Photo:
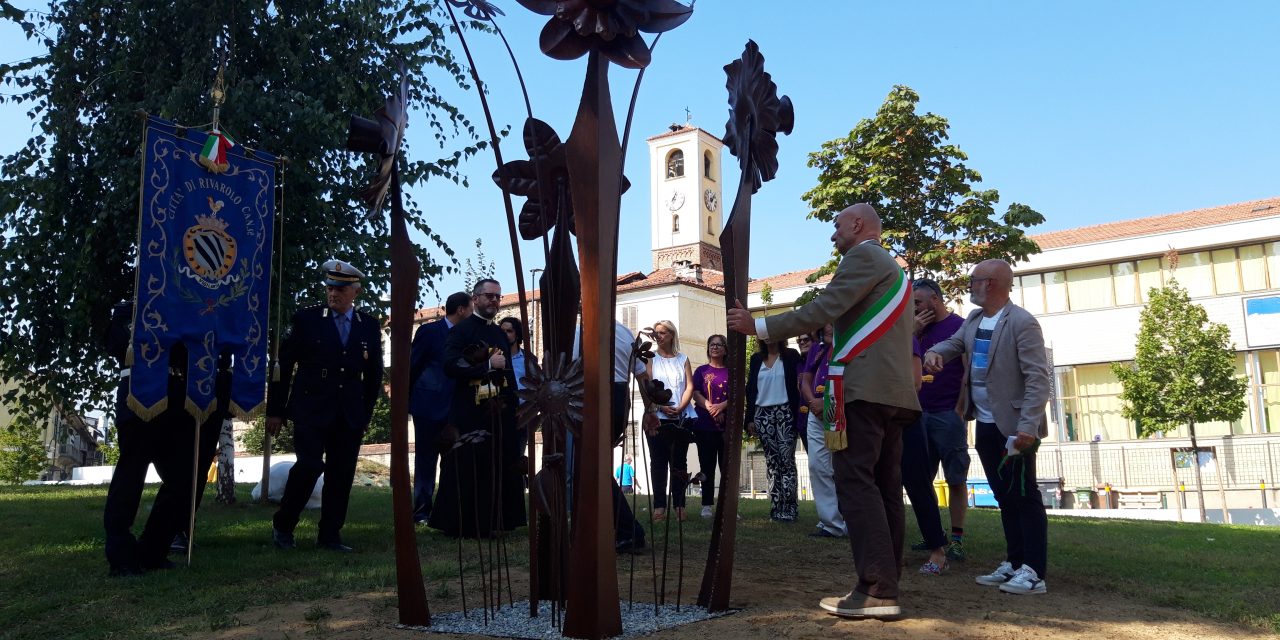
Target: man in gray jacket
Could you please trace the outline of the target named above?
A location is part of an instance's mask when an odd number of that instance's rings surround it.
[[[964,356],[964,375],[960,405],[965,419],[976,419],[975,446],[1000,509],[1008,557],[993,573],[975,578],[979,584],[997,586],[1004,592],[1019,594],[1046,594],[1047,519],[1036,479],[1036,453],[1041,438],[1047,436],[1046,406],[1050,389],[1050,376],[1041,328],[1035,318],[1027,311],[1009,301],[1013,275],[1010,265],[1002,260],[986,260],[972,270],[969,285],[971,302],[981,308],[973,311],[952,337],[931,347],[924,357],[924,368],[932,373],[940,370],[945,362],[959,356]]]

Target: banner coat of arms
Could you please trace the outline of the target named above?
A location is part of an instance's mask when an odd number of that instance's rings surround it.
[[[226,150],[216,173],[201,161],[209,134],[179,127],[157,118],[148,117],[144,135],[136,296],[132,339],[129,405],[144,420],[166,410],[172,347],[180,342],[186,346],[186,411],[203,422],[214,410],[217,360],[223,353],[232,359],[231,412],[246,420],[263,407],[267,377],[267,336],[273,224],[275,212],[276,165],[274,156],[236,146]]]

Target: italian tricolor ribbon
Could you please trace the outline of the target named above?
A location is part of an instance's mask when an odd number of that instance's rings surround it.
[[[215,173],[223,173],[229,166],[226,155],[228,150],[235,146],[235,142],[228,136],[215,129],[208,134],[200,154],[199,161],[202,166]]]
[[[886,292],[882,295],[848,327],[836,334],[828,366],[828,376],[824,395],[824,422],[826,429],[824,437],[827,448],[831,451],[839,451],[847,447],[843,374],[845,366],[887,332],[902,314],[911,298],[911,286],[903,271],[898,268],[894,281]]]

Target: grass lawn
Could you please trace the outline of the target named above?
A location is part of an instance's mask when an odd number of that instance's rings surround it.
[[[0,496],[0,638],[124,638],[175,637],[253,623],[237,617],[251,607],[395,589],[389,489],[355,487],[344,537],[359,553],[340,555],[312,551],[315,515],[306,513],[297,533],[300,546],[298,553],[278,553],[270,544],[270,516],[274,509],[245,503],[226,508],[209,501],[201,512],[193,568],[152,573],[140,578],[108,578],[102,548],[101,514],[106,487],[3,487]],[[1050,582],[1056,576],[1104,593],[1117,593],[1135,601],[1193,611],[1205,616],[1280,633],[1280,528],[1052,518],[1050,529]],[[743,500],[740,548],[804,547],[808,528],[769,526],[767,501]],[[418,536],[430,598],[456,591],[455,542],[425,530]],[[999,516],[991,510],[974,510],[967,527],[974,539],[999,540]],[[970,549],[969,571],[987,570],[1001,559],[998,544]],[[710,525],[696,517],[686,524],[686,542],[705,546]],[[527,545],[521,531],[509,538],[513,565],[525,562]],[[703,565],[691,562],[686,581],[696,586]],[[814,522],[813,502],[801,502],[801,521]],[[739,553],[738,570],[749,571],[755,554]],[[386,620],[395,620],[394,597],[385,597]],[[155,493],[152,486],[145,495],[139,526]],[[914,523],[908,523],[908,542],[914,541]],[[241,486],[240,499],[248,501],[248,486]]]

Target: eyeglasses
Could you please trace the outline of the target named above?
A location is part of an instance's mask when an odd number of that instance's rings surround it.
[[[722,343],[708,343],[708,348],[718,347],[721,348],[726,348],[726,344]]]
[[[797,338],[798,345],[799,344],[807,344],[811,342],[811,338],[805,337],[799,337],[801,338]]]
[[[480,293],[475,297],[481,297],[486,298],[492,300],[498,300],[502,297],[500,293]]]
[[[990,277],[981,277],[977,278],[971,277],[969,280],[969,287],[971,288],[975,285],[979,284],[985,281],[994,279]]]

